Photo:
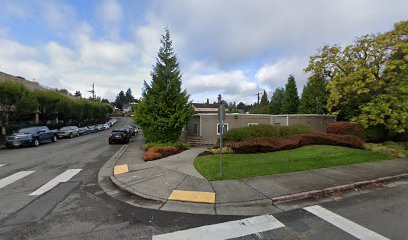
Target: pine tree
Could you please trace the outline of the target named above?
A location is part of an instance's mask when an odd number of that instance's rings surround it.
[[[323,78],[316,78],[309,80],[306,86],[304,86],[299,106],[299,113],[310,114],[319,114],[326,113],[327,111],[326,107],[329,94],[328,90],[326,89],[327,81]]]
[[[134,101],[135,99],[132,94],[132,92],[130,88],[128,88],[125,94],[125,103],[130,103]]]
[[[274,92],[271,98],[271,100],[269,104],[269,113],[272,114],[277,115],[283,113],[282,111],[282,107],[285,90],[282,88],[277,88]]]
[[[120,91],[115,100],[115,106],[120,109],[124,108],[123,107],[124,102],[125,104],[125,95],[123,91]]]
[[[282,113],[285,114],[293,114],[298,113],[299,102],[299,98],[295,79],[293,75],[290,75],[287,83],[285,86],[285,90],[282,107]]]
[[[156,63],[151,74],[152,79],[150,84],[144,82],[143,99],[137,106],[134,113],[134,121],[141,126],[143,130],[146,142],[174,142],[178,141],[182,128],[186,125],[194,111],[193,109],[186,90],[181,90],[182,83],[181,78],[182,77],[176,55],[173,50],[169,30],[165,28],[165,35],[162,35],[161,42],[162,45],[159,51]]]

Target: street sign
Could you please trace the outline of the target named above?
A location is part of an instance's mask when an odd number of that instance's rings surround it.
[[[218,117],[219,123],[222,123],[224,121],[225,117],[225,107],[221,104],[220,103],[218,110]]]

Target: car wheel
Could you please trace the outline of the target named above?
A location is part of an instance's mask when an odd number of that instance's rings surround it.
[[[78,131],[77,136],[78,138],[80,135]]]
[[[71,132],[69,135],[70,138],[73,138],[73,134]]]
[[[56,142],[57,140],[57,136],[55,134],[52,139],[52,142]]]
[[[40,144],[40,143],[39,139],[34,139],[34,147],[38,147]]]

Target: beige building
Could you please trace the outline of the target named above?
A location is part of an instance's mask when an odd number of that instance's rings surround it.
[[[262,124],[269,124],[277,126],[302,125],[311,127],[313,129],[317,132],[325,132],[328,124],[336,121],[336,117],[329,115],[307,114],[272,115],[266,114],[238,114],[232,113],[230,114],[226,114],[224,122],[224,132],[230,129]],[[204,114],[202,113],[193,115],[185,128],[185,141],[186,141],[193,145],[211,145],[217,142],[221,129],[220,125],[218,121],[218,117],[216,113],[212,113]]]

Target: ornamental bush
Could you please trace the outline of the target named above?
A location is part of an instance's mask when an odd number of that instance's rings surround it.
[[[226,143],[233,141],[238,142],[236,141],[241,141],[259,138],[284,138],[300,134],[311,133],[314,131],[310,128],[305,126],[300,125],[284,126],[277,126],[266,124],[259,124],[261,125],[238,128],[234,128],[223,134],[223,142]]]
[[[293,149],[309,145],[327,145],[342,146],[356,148],[362,148],[364,143],[362,139],[352,135],[324,134],[318,134],[304,134],[293,136],[286,138],[277,139],[271,138],[258,138],[244,141],[236,142],[228,142],[227,146],[232,148],[235,153],[255,153],[270,152]]]
[[[153,152],[147,151],[149,152],[145,152],[144,155],[144,161],[150,161],[155,160],[161,158],[161,157],[160,153]]]
[[[330,134],[350,135],[353,135],[358,137],[362,139],[365,139],[365,135],[363,127],[360,125],[355,123],[343,121],[339,121],[341,122],[333,122],[328,125],[326,132]]]

